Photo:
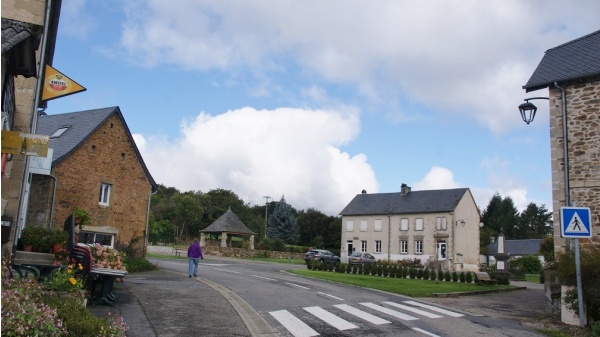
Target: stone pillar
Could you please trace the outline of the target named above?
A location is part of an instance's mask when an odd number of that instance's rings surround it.
[[[200,246],[203,247],[205,246],[205,235],[204,233],[200,233]]]
[[[249,238],[249,248],[250,250],[254,250],[255,249],[254,246],[254,235],[251,235]]]
[[[499,233],[501,234],[498,236],[497,249],[497,254],[493,254],[496,260],[496,270],[502,272],[506,271],[506,267],[505,263],[509,258],[509,254],[506,253],[506,249],[505,245],[506,245],[505,239],[503,233]]]
[[[222,232],[221,244],[220,247],[225,248],[227,247],[227,242],[228,236],[226,232]]]

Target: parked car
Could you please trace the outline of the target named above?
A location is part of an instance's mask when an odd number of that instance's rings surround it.
[[[376,263],[376,258],[372,255],[368,253],[364,252],[354,252],[349,256],[348,263],[352,265],[377,264]]]
[[[317,261],[321,262],[340,263],[340,257],[327,250],[319,249],[313,249],[308,251],[305,255],[305,260],[307,264],[314,260]]]

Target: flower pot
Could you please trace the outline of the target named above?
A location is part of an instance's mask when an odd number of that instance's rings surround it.
[[[23,248],[24,251],[31,252],[33,248],[33,246],[31,245],[24,245]]]
[[[53,245],[53,252],[56,253],[60,252],[62,248],[62,245],[59,243],[57,243]]]

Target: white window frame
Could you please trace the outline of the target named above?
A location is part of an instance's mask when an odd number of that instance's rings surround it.
[[[111,185],[106,183],[101,183],[100,190],[99,200],[99,204],[103,206],[109,206],[110,202],[110,199]]]
[[[442,230],[445,230],[443,231],[447,230],[447,219],[446,217],[442,217]]]
[[[366,240],[362,240],[361,243],[361,252],[367,252],[367,242]]]
[[[78,233],[79,237],[79,242],[92,246],[98,241],[101,245],[105,247],[114,248],[115,234],[91,231],[84,231],[82,230]],[[101,238],[110,236],[110,245],[102,244]]]
[[[445,242],[441,242],[441,241],[437,243],[437,252],[438,260],[445,260],[447,257],[447,243]],[[446,254],[442,254],[443,251]]]
[[[347,232],[351,232],[355,230],[354,229],[353,227],[354,221],[352,220],[348,220],[346,223],[346,230]]]
[[[400,230],[403,231],[408,231],[409,229],[409,219],[407,218],[402,218],[401,221]]]
[[[415,231],[423,231],[424,229],[424,223],[423,218],[416,218],[415,221]]]
[[[361,220],[360,225],[360,231],[362,232],[366,232],[368,229],[368,221],[366,220]]]
[[[374,224],[374,231],[379,232],[383,231],[382,230],[382,220],[380,219],[375,219]]]
[[[406,240],[401,240],[400,243],[400,253],[403,254],[408,254],[408,241]]]
[[[422,254],[423,252],[423,241],[421,240],[415,240],[415,254]]]
[[[382,241],[380,240],[375,240],[375,253],[381,253],[382,249]]]

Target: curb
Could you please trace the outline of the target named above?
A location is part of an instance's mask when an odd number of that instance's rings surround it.
[[[528,289],[527,287],[515,287],[513,288],[508,288],[496,289],[484,290],[464,292],[439,293],[433,293],[432,292],[431,297],[441,298],[462,297],[460,296],[476,295],[492,293],[496,293],[512,291]]]

